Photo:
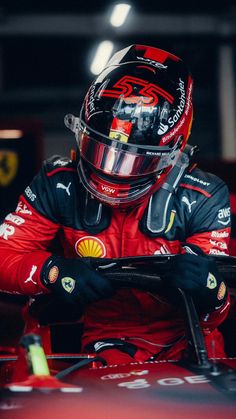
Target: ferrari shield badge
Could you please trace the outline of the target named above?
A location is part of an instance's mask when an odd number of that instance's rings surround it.
[[[0,187],[3,186],[7,186],[12,182],[16,175],[17,174],[19,162],[17,153],[13,151],[5,150],[0,150]]]
[[[74,291],[75,285],[75,280],[73,278],[69,277],[64,277],[61,279],[61,283],[63,287],[68,293],[72,293],[73,289]]]

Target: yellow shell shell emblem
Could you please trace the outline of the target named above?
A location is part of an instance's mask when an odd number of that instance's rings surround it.
[[[18,161],[18,157],[17,153],[14,152],[9,150],[0,150],[0,186],[6,186],[10,184],[15,177],[17,173],[19,164]]]
[[[105,257],[106,253],[106,250],[104,245],[102,241],[96,237],[90,236],[85,236],[77,241],[75,245],[75,249],[77,254],[82,257]]]

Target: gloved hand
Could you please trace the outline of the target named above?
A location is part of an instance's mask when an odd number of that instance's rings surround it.
[[[173,256],[168,263],[169,273],[164,275],[163,278],[170,288],[169,290],[173,301],[173,289],[181,289],[188,292],[192,297],[198,311],[203,313],[204,312],[212,311],[223,305],[227,297],[227,288],[218,270],[214,259],[210,257],[186,253]]]
[[[102,299],[111,297],[114,293],[114,289],[108,279],[104,277],[91,268],[80,259],[68,259],[61,257],[52,255],[45,263],[41,272],[41,279],[42,283],[65,301],[70,303],[79,302],[83,304],[87,304],[98,301]]]

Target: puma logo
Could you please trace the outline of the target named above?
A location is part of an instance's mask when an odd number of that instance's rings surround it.
[[[192,209],[192,205],[193,205],[198,201],[194,201],[190,202],[188,198],[185,196],[183,197],[182,198],[182,202],[183,202],[187,205],[189,212],[190,214]]]
[[[69,186],[65,186],[65,185],[61,183],[57,183],[56,188],[61,189],[67,190],[66,191],[66,192],[70,197],[70,193],[69,189],[71,185],[71,181],[68,185]]]
[[[32,266],[29,277],[23,282],[26,283],[31,282],[36,285],[37,285],[37,281],[36,283],[33,279],[33,276],[37,269],[37,266],[36,265],[32,265]]]

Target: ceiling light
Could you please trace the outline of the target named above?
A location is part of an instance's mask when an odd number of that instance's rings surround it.
[[[97,75],[101,73],[108,61],[111,56],[113,50],[114,44],[110,41],[104,41],[100,43],[98,47],[90,68],[90,70],[93,74]]]
[[[12,129],[0,129],[0,139],[17,139],[22,137],[23,136],[23,132],[22,130]]]
[[[126,19],[131,7],[129,4],[122,3],[120,4],[115,5],[111,15],[110,20],[111,25],[115,27],[119,27],[123,25]]]

